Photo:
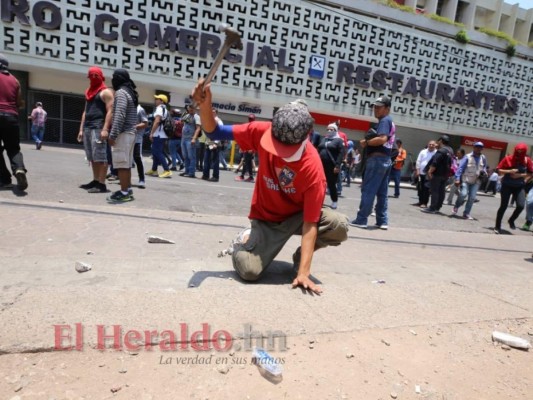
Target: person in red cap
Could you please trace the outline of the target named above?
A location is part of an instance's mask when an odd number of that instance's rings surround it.
[[[200,115],[204,131],[213,139],[224,140],[235,140],[243,150],[252,150],[258,152],[261,161],[254,190],[249,217],[251,221],[251,229],[241,234],[241,240],[234,244],[232,258],[233,266],[243,280],[253,281],[258,279],[293,235],[301,235],[301,245],[293,255],[294,266],[297,270],[297,275],[292,283],[293,287],[300,286],[315,293],[321,293],[322,289],[310,278],[312,257],[314,251],[331,245],[336,246],[347,239],[348,226],[346,217],[322,205],[325,195],[326,180],[317,150],[309,142],[308,138],[313,128],[313,120],[306,107],[299,104],[288,104],[279,108],[271,121],[253,121],[245,124],[218,126],[212,114],[212,97],[209,83],[204,87],[202,78],[192,92],[192,97],[200,109]]]
[[[496,221],[494,231],[497,235],[501,233],[501,222],[512,195],[516,200],[516,207],[508,222],[511,229],[516,229],[515,222],[525,206],[525,194],[524,189],[527,177],[531,177],[533,173],[533,163],[530,157],[527,156],[527,145],[524,143],[520,143],[515,146],[513,154],[505,157],[501,160],[497,167],[499,175],[503,175],[500,194],[501,198],[500,206],[497,212]]]
[[[90,193],[104,193],[108,191],[105,182],[108,162],[107,157],[107,141],[112,120],[114,97],[113,92],[104,84],[105,78],[102,71],[99,67],[94,66],[89,68],[87,76],[90,82],[90,86],[85,93],[86,102],[84,111],[82,115],[79,133],[77,138],[78,142],[83,142],[87,160],[91,163],[93,175],[93,180],[86,184],[80,185],[80,188],[85,189]]]

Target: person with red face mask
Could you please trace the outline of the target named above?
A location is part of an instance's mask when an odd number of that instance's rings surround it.
[[[113,92],[107,88],[104,82],[105,78],[101,69],[94,66],[89,68],[88,77],[90,81],[90,85],[85,94],[86,101],[84,113],[82,115],[80,130],[77,138],[78,142],[83,142],[87,159],[91,163],[93,174],[93,180],[86,184],[80,185],[80,188],[85,189],[90,193],[103,193],[108,192],[105,183],[107,168],[107,141],[111,125],[114,99]]]
[[[516,200],[516,207],[508,222],[511,229],[516,229],[515,222],[525,206],[525,194],[524,190],[526,178],[533,174],[533,163],[530,157],[526,156],[527,150],[527,145],[522,142],[515,146],[514,153],[503,158],[498,165],[497,168],[499,175],[503,177],[501,183],[502,184],[500,193],[501,199],[500,207],[497,212],[496,221],[494,231],[497,235],[501,233],[501,222],[512,195]]]

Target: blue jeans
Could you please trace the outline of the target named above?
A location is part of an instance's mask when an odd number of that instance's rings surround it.
[[[161,165],[165,171],[169,170],[168,164],[166,158],[164,154],[164,144],[167,139],[158,137],[153,137],[152,150],[153,159],[152,170],[157,171],[158,166]]]
[[[457,200],[456,199],[455,208],[459,208],[465,203],[465,199],[468,197],[464,211],[463,215],[470,215],[472,207],[476,198],[479,187],[479,183],[470,184],[465,182],[464,181],[461,185]]]
[[[389,176],[392,162],[389,156],[376,156],[367,158],[361,191],[361,199],[358,213],[354,223],[361,225],[367,225],[368,221],[368,216],[371,214],[375,198],[377,198],[376,207],[376,221],[377,225],[388,225],[388,198],[387,200]]]
[[[175,168],[177,167],[177,163],[182,164],[183,160],[180,154],[181,152],[181,139],[170,139],[168,143],[169,151],[171,156],[172,162],[172,167]]]
[[[196,171],[196,145],[191,142],[192,138],[182,138],[182,144],[181,142],[182,150],[182,155],[184,160],[185,166],[184,174],[194,176]]]
[[[526,201],[526,220],[529,224],[533,222],[533,189],[530,189],[527,196]]]
[[[391,168],[389,181],[394,181],[394,197],[399,197],[400,193],[401,169]]]
[[[36,142],[36,144],[40,143],[43,141],[44,133],[44,126],[40,127],[36,125],[32,125],[31,130],[32,139]]]

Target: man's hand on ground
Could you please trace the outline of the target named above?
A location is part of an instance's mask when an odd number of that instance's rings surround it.
[[[308,276],[302,275],[298,275],[294,280],[292,284],[293,288],[300,286],[307,290],[309,290],[315,293],[316,294],[321,294],[322,290],[320,286],[315,284]]]

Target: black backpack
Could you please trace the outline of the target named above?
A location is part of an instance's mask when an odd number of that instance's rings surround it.
[[[175,123],[174,119],[167,110],[166,112],[166,117],[163,122],[163,129],[168,138],[174,138],[175,134]]]

